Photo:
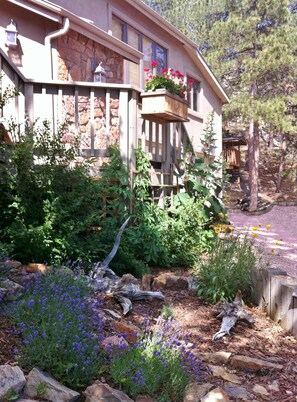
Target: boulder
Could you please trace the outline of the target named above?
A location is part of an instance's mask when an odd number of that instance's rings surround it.
[[[131,344],[135,344],[137,341],[140,330],[137,326],[123,322],[115,321],[113,323],[114,330],[121,335]]]
[[[251,369],[252,370],[259,371],[263,369],[269,369],[282,370],[283,366],[279,364],[275,364],[264,360],[263,359],[253,358],[246,356],[240,355],[236,355],[232,357],[230,364],[235,368]]]
[[[97,381],[87,388],[82,394],[86,397],[85,402],[133,402],[133,400],[128,397],[124,392],[112,388],[107,384]]]
[[[201,402],[229,402],[230,400],[227,394],[222,388],[218,387],[208,392],[202,399],[201,397]]]
[[[152,286],[152,288],[156,290],[161,289],[179,290],[188,289],[189,285],[188,278],[183,276],[177,276],[169,273],[165,273],[158,276],[154,279]]]
[[[15,282],[14,282],[9,279],[4,279],[6,280],[0,281],[0,299],[2,299],[5,301],[11,301],[16,300],[22,296],[25,292],[25,288]]]
[[[213,385],[209,383],[200,384],[196,383],[191,383],[186,387],[183,402],[200,402],[201,398],[205,396],[213,387]]]
[[[26,383],[26,379],[22,371],[18,366],[3,365],[1,366],[0,367],[0,400],[3,400],[8,391],[11,390],[16,394],[20,393],[24,387]]]
[[[72,390],[61,384],[57,381],[50,375],[41,371],[41,370],[35,368],[30,371],[27,377],[27,382],[24,391],[25,396],[32,398],[38,398],[38,385],[43,382],[45,391],[41,397],[49,401],[56,402],[69,402],[76,401],[81,395],[77,392]]]
[[[112,355],[116,355],[120,353],[124,349],[128,348],[129,344],[128,343],[122,336],[115,335],[105,338],[101,343],[101,347],[108,353]]]

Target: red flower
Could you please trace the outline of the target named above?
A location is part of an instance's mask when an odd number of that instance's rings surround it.
[[[151,65],[153,66],[151,67],[157,67],[158,65],[159,64],[155,61],[152,61]]]
[[[160,73],[164,74],[168,73],[168,68],[163,68],[162,72]]]
[[[190,78],[188,82],[190,83],[188,84],[192,84],[196,81],[192,78]]]

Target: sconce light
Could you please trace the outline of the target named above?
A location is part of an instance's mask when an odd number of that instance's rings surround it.
[[[94,81],[95,82],[107,83],[106,82],[106,72],[103,66],[102,67],[102,62],[100,62],[96,69],[93,71]]]
[[[5,31],[6,35],[6,46],[9,47],[16,47],[17,45],[17,38],[18,32],[16,28],[16,24],[12,18],[10,24],[6,27]]]

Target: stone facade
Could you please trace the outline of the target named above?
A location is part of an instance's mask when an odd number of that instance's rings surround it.
[[[109,106],[106,103],[106,90],[103,88],[95,91],[94,104],[94,110],[91,111],[90,97],[79,93],[77,100],[78,104],[74,104],[76,100],[74,95],[63,95],[63,118],[68,124],[70,134],[75,135],[77,122],[81,141],[81,148],[84,150],[106,150],[109,145],[119,144],[120,131],[119,130],[119,115],[118,111],[119,107],[118,91],[112,91],[110,98]],[[95,59],[95,66],[101,62],[106,72],[107,83],[123,84],[123,57],[111,50],[74,31],[70,30],[67,35],[59,37],[58,42],[58,79],[64,81],[76,81],[93,82],[92,64]],[[94,139],[90,138],[91,124],[93,124],[94,134]],[[74,112],[77,107],[78,113],[78,123]],[[93,112],[94,120],[90,119]],[[103,162],[98,160],[100,166]],[[108,122],[106,116],[110,116]]]
[[[91,82],[93,81],[92,62],[95,61],[95,68],[101,61],[107,75],[107,82],[110,83],[123,84],[123,57],[113,51],[74,31],[70,30],[67,34],[58,38],[58,79],[65,81],[78,81]]]

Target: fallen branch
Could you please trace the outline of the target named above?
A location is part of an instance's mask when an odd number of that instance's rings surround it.
[[[160,292],[148,291],[144,291],[139,288],[137,279],[130,274],[127,274],[120,278],[109,268],[109,264],[116,254],[119,246],[122,234],[130,218],[130,216],[122,225],[116,237],[115,243],[110,253],[103,262],[96,264],[90,274],[90,280],[94,289],[104,291],[112,294],[115,299],[121,304],[124,316],[132,310],[132,302],[136,300],[141,300],[151,298],[156,298],[164,300],[164,295]]]
[[[242,321],[246,322],[251,327],[255,322],[255,321],[251,314],[246,312],[243,308],[242,295],[240,291],[239,291],[236,296],[233,302],[229,303],[225,300],[221,302],[216,306],[217,314],[216,313],[217,318],[222,318],[222,322],[220,330],[212,337],[214,341],[219,339],[226,335],[230,335],[230,330],[236,325],[237,321]]]

